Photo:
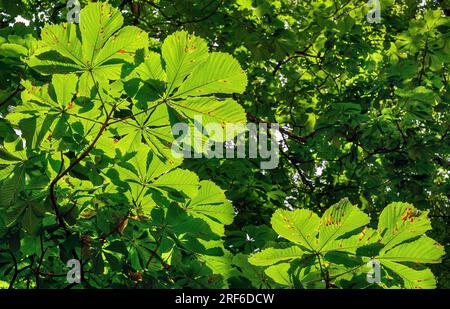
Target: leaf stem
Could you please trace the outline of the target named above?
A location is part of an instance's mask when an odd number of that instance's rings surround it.
[[[330,281],[330,277],[328,271],[322,267],[322,265],[320,253],[317,253],[316,255],[318,259],[319,265],[322,275],[322,276],[324,280],[326,285],[326,289],[329,289],[331,286]]]

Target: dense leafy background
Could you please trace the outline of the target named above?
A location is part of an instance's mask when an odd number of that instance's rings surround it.
[[[76,70],[76,64],[63,73],[77,74],[84,83],[78,98],[71,106],[63,96],[74,87],[75,76],[50,75],[42,61],[59,61],[51,54],[44,60],[32,57],[42,47],[39,42],[45,22],[65,22],[67,10],[64,2],[24,0],[20,1],[1,1],[1,29],[0,122],[2,205],[10,205],[8,217],[3,211],[0,222],[0,281],[15,282],[15,287],[66,287],[64,261],[76,255],[85,257],[85,287],[108,287],[113,279],[113,286],[165,287],[287,286],[248,262],[246,257],[257,249],[287,246],[271,228],[271,216],[282,209],[308,209],[320,215],[344,197],[370,215],[370,227],[377,228],[379,214],[392,202],[409,202],[431,219],[430,236],[448,249],[449,239],[450,158],[449,75],[449,1],[382,1],[381,24],[369,24],[365,17],[368,10],[365,1],[211,0],[109,1],[122,10],[125,25],[133,25],[149,33],[149,42],[136,39],[125,41],[123,51],[111,62],[129,62],[128,80],[116,70],[106,77],[100,63],[87,65],[96,70]],[[149,222],[130,208],[129,197],[119,190],[103,189],[104,179],[111,179],[111,188],[135,187],[155,180],[147,174],[164,155],[164,140],[143,134],[147,146],[154,145],[151,156],[118,158],[108,145],[93,150],[70,174],[71,181],[57,183],[57,197],[70,229],[70,238],[56,222],[48,189],[57,173],[86,148],[83,127],[72,124],[70,133],[62,123],[52,122],[55,145],[42,133],[25,129],[42,126],[15,115],[33,110],[36,115],[50,108],[49,118],[62,119],[58,113],[70,107],[77,114],[88,112],[88,119],[104,119],[112,105],[124,112],[115,116],[123,119],[135,111],[127,104],[131,102],[139,109],[148,108],[146,84],[135,82],[149,79],[149,72],[139,66],[143,59],[164,57],[163,41],[181,29],[205,39],[204,50],[232,54],[246,72],[248,83],[246,90],[211,91],[221,99],[234,100],[244,107],[248,120],[282,123],[284,137],[280,167],[271,171],[261,171],[257,160],[194,159],[184,161],[173,177],[197,184],[193,190],[182,186],[153,200],[143,199],[138,191],[133,199],[140,207],[158,205]],[[180,212],[180,205],[196,205],[196,196],[213,196],[214,191],[220,198],[218,202],[226,211],[208,224],[203,214]],[[445,256],[442,262],[431,266],[439,287],[449,287],[449,261]],[[150,123],[162,137],[168,113],[160,108]],[[54,105],[40,109],[25,107],[40,101],[32,96],[37,91],[51,97]],[[158,82],[149,84],[154,93],[172,95],[171,90]],[[134,173],[114,175],[127,164],[143,166]],[[105,138],[136,134],[118,126],[117,132],[106,132]],[[20,129],[27,142],[27,151],[20,150],[15,129]],[[29,26],[13,22],[18,15],[32,21]],[[136,37],[140,30],[128,28],[134,34],[124,33],[124,41]],[[53,147],[64,149],[63,157],[58,153],[41,154]],[[91,111],[82,111],[84,99],[94,105]],[[167,69],[155,80],[165,82],[170,74]],[[137,119],[135,126],[143,127],[149,119]],[[130,55],[148,44],[150,51]],[[105,77],[119,82],[107,85]],[[235,208],[236,216],[230,215],[231,205]],[[401,286],[412,287],[400,278]],[[82,53],[93,52],[87,46]],[[288,286],[302,286],[291,281]],[[96,132],[101,124],[92,126]]]

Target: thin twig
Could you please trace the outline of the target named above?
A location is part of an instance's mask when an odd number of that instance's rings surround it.
[[[12,250],[7,250],[7,251],[10,255],[13,261],[14,265],[14,273],[9,285],[9,289],[13,289],[14,285],[15,282],[19,273],[17,260],[15,256],[11,251]]]

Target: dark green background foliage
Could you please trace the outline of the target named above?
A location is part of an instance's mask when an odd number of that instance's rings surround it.
[[[66,22],[66,1],[0,0],[0,125],[0,287],[29,288],[66,288],[66,261],[75,257],[83,262],[83,282],[75,287],[96,288],[121,287],[136,288],[167,287],[220,288],[235,287],[358,288],[365,287],[450,288],[449,261],[444,252],[449,250],[450,146],[449,84],[450,42],[450,1],[381,0],[381,23],[368,24],[366,1],[346,0],[327,1],[255,0],[112,0],[108,3],[122,11],[125,27],[118,41],[124,46],[105,62],[83,62],[89,52],[97,56],[102,50],[90,50],[88,34],[82,38],[79,48],[73,44],[83,30],[76,29],[66,43],[83,58],[80,64],[65,54],[58,42],[46,38],[45,23],[56,24]],[[273,170],[261,171],[258,159],[187,159],[182,162],[168,159],[165,134],[174,120],[191,122],[186,106],[196,104],[203,113],[207,105],[201,97],[177,95],[201,78],[201,69],[186,69],[186,74],[172,84],[169,59],[163,50],[175,50],[184,38],[203,51],[191,58],[200,63],[216,52],[226,65],[216,66],[218,76],[233,67],[223,79],[232,83],[206,92],[210,106],[220,106],[218,116],[228,121],[281,123],[283,136],[279,166]],[[385,261],[380,285],[367,284],[364,265],[373,256]],[[18,14],[31,22],[28,26],[14,21]],[[109,36],[104,34],[103,50],[114,49],[105,44]],[[97,1],[81,1],[83,7]]]

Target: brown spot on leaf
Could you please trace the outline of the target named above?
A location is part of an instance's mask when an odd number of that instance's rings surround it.
[[[132,280],[135,281],[139,282],[143,280],[143,277],[141,272],[130,272],[129,275]]]
[[[414,220],[414,213],[410,207],[406,208],[402,216],[401,215],[401,219],[403,222],[410,221],[412,224]]]

